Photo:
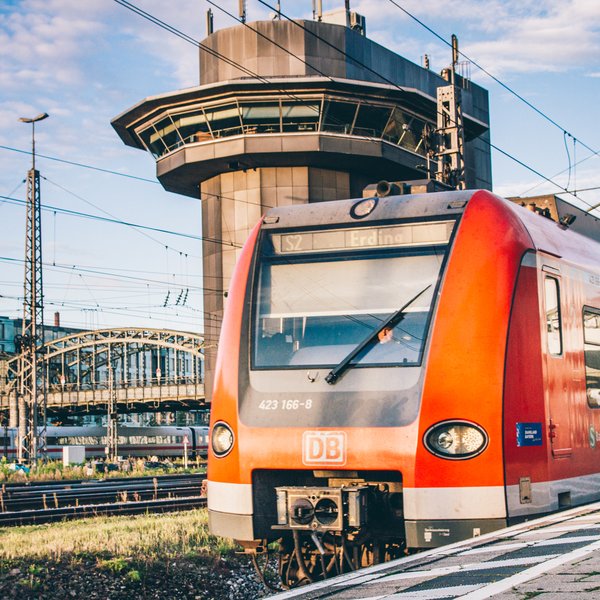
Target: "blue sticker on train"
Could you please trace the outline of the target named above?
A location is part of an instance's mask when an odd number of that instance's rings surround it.
[[[517,441],[517,447],[530,446],[540,446],[543,444],[542,437],[542,423],[516,423]]]

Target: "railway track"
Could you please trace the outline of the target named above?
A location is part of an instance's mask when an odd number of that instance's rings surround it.
[[[187,474],[150,477],[97,480],[72,481],[57,483],[38,482],[23,485],[17,484],[4,484],[0,489],[0,526],[6,526],[48,522],[68,518],[80,518],[99,515],[122,514],[139,514],[147,511],[160,512],[197,508],[206,504],[205,498],[201,494],[204,475]]]

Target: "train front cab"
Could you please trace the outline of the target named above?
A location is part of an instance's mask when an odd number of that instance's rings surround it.
[[[407,547],[431,547],[498,529],[518,514],[527,498],[528,476],[537,498],[536,481],[549,481],[547,461],[548,444],[524,445],[516,438],[531,436],[540,422],[542,439],[546,434],[545,413],[550,392],[545,392],[541,347],[546,318],[537,291],[541,271],[527,222],[538,218],[486,192],[380,199],[379,207],[359,222],[343,222],[344,227],[387,225],[389,217],[401,223],[456,221],[451,248],[444,255],[434,285],[419,364],[413,367],[369,365],[348,370],[333,386],[325,381],[335,360],[328,364],[278,370],[255,368],[250,350],[250,329],[254,326],[256,248],[262,227],[256,226],[242,253],[231,285],[221,337],[211,420],[212,433],[225,445],[225,451],[209,450],[209,519],[212,532],[252,545],[295,528],[320,532],[326,529],[313,510],[320,501],[321,515],[336,527],[348,526],[344,514],[355,513],[354,527],[368,527],[373,515],[360,507],[369,504],[387,507],[389,519],[379,524],[384,536],[400,538]],[[284,231],[287,225],[307,231],[326,221],[334,230],[353,209],[356,201],[343,201],[315,207],[305,207],[290,217],[283,211],[273,211],[262,231]],[[448,453],[439,445],[432,447],[438,433],[465,436],[461,443],[474,447],[464,455]],[[367,488],[366,492],[338,498],[336,490]],[[388,490],[378,503],[368,494],[376,488]],[[291,511],[303,517],[292,524]],[[397,306],[412,294],[401,294]],[[533,501],[532,512],[541,508]]]

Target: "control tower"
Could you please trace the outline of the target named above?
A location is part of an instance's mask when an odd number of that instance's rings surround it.
[[[364,186],[380,180],[413,180],[435,175],[436,164],[431,142],[438,118],[437,88],[448,85],[448,79],[415,64],[367,38],[364,17],[344,10],[321,15],[320,20],[276,20],[255,22],[216,31],[203,40],[200,52],[200,86],[148,97],[113,119],[112,125],[126,145],[149,151],[156,160],[157,177],[166,190],[202,200],[203,263],[207,401],[209,396],[226,291],[239,252],[251,229],[269,207],[319,202],[361,196]],[[489,135],[489,108],[487,91],[467,79],[456,76],[456,84],[461,88],[466,188],[492,189]]]

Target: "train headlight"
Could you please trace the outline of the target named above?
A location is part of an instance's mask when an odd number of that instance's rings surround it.
[[[234,434],[230,427],[225,422],[217,422],[213,427],[211,437],[211,443],[214,454],[219,457],[225,457],[231,450],[234,443]]]
[[[458,460],[472,458],[484,451],[488,443],[488,436],[482,428],[472,423],[464,421],[446,421],[435,425],[426,432],[424,438],[424,444],[429,451],[439,457]]]

